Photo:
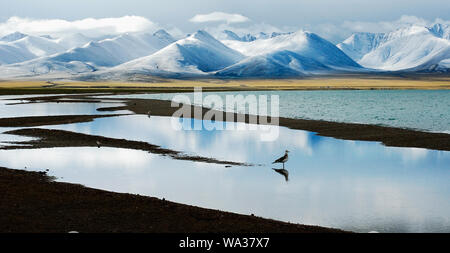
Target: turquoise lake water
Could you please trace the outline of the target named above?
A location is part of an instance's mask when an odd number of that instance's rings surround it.
[[[219,95],[225,101],[226,95],[256,95],[254,96],[266,95],[270,106],[272,95],[277,95],[279,100],[279,116],[284,117],[309,119],[353,123],[372,124],[414,129],[435,132],[441,132],[450,133],[450,90],[327,90],[320,91],[251,91],[229,92],[203,92],[204,97],[211,94]],[[113,96],[117,98],[149,98],[170,100],[179,93],[167,94],[148,94]],[[224,105],[222,109],[226,111],[236,111],[233,107]],[[182,93],[190,97],[193,104],[193,93]]]

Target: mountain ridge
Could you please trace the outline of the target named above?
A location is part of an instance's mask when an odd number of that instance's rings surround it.
[[[342,42],[336,45],[314,33],[302,30],[295,32],[266,34],[261,32],[255,35],[247,34],[240,36],[230,30],[224,30],[221,36],[216,38],[204,30],[200,30],[183,38],[177,40],[165,30],[159,30],[153,33],[125,33],[114,36],[105,36],[101,38],[90,38],[78,33],[71,34],[61,37],[27,35],[19,32],[12,33],[0,38],[0,75],[4,78],[37,77],[57,76],[72,78],[126,78],[135,74],[181,78],[186,77],[251,78],[270,78],[299,77],[346,73],[428,72],[426,73],[441,72],[449,73],[450,45],[450,27],[444,24],[435,24],[429,27],[414,25],[397,29],[388,33],[371,33],[361,32],[353,34]]]
[[[448,25],[436,24],[430,27],[413,25],[398,29],[392,32],[379,34],[363,33],[354,34],[342,42],[336,45],[342,50],[360,64],[365,67],[387,71],[419,71],[429,69],[434,65],[438,65],[440,61],[445,60],[450,58],[450,29]]]

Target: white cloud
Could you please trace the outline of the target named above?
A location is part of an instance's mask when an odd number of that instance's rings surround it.
[[[59,35],[79,32],[89,36],[113,35],[128,32],[137,32],[157,29],[157,25],[144,17],[136,16],[122,16],[124,17],[112,18],[102,18],[98,19],[92,18],[80,19],[82,20],[69,21],[61,19],[32,19],[17,17],[11,17],[6,22],[0,23],[0,35],[5,35],[17,31],[28,34],[37,35],[49,34],[50,35]]]
[[[229,24],[232,23],[241,23],[250,21],[250,19],[249,18],[239,14],[233,14],[221,12],[211,12],[213,13],[205,14],[198,14],[191,18],[189,21],[196,23],[213,22],[225,22]]]
[[[364,22],[356,21],[358,22],[351,21],[347,21],[343,22],[341,26],[346,29],[357,32],[389,32],[399,28],[415,24],[415,25],[419,25],[424,26],[431,25],[433,22],[414,16],[403,15],[399,19],[392,21],[368,22]]]

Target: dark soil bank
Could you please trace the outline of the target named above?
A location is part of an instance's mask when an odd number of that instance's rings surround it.
[[[0,168],[0,232],[60,232],[65,233],[70,231],[87,232],[243,232],[264,232],[337,233],[345,231],[314,226],[310,226],[286,223],[247,215],[243,215],[185,205],[150,197],[128,194],[116,193],[93,189],[74,184],[54,182],[43,172],[32,172]]]
[[[210,163],[229,165],[249,166],[251,164],[229,161],[224,161],[213,158],[199,156],[187,155],[179,151],[164,148],[146,142],[112,138],[85,134],[62,130],[56,130],[33,128],[27,128],[4,132],[8,134],[39,138],[37,140],[14,142],[11,144],[21,144],[21,146],[9,146],[1,147],[0,149],[36,149],[43,148],[66,147],[108,147],[132,149],[146,151],[156,154],[167,156],[169,156],[174,159]]]
[[[108,114],[104,115],[72,115],[50,116],[34,116],[24,117],[4,118],[0,118],[0,127],[31,127],[40,126],[55,125],[77,123],[88,122],[92,121],[97,118],[110,117],[119,116],[122,114]]]

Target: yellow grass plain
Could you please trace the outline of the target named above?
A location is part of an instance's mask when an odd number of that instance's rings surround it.
[[[212,79],[190,80],[160,79],[150,82],[122,82],[106,81],[94,82],[72,81],[0,81],[0,89],[57,89],[78,90],[95,89],[118,90],[137,89],[148,91],[166,89],[167,91],[190,90],[194,87],[201,87],[206,90],[308,90],[331,89],[450,89],[450,77],[409,79],[405,78],[327,78],[305,79],[285,79],[263,80],[252,80],[248,79],[240,80],[224,80]]]

